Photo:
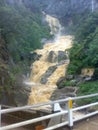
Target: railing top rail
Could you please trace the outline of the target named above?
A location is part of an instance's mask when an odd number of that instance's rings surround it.
[[[96,103],[93,103],[85,105],[78,107],[72,109],[72,111],[82,110],[83,109],[94,106],[98,105],[98,102],[94,102]]]
[[[33,108],[32,109],[44,106],[48,105],[52,105],[56,103],[60,103],[69,101],[69,99],[73,100],[77,100],[87,98],[98,96],[98,93],[95,94],[87,95],[84,96],[74,97],[71,98],[71,97],[64,99],[53,101],[48,102],[44,103],[37,104],[33,105],[28,105],[20,107],[15,107],[7,109],[1,110],[1,114],[3,114],[13,112],[24,110],[29,109]]]
[[[98,93],[94,93],[96,94],[85,95],[85,96],[73,97],[72,100],[77,100],[82,99],[89,98],[93,97],[98,96]]]
[[[53,117],[55,117],[63,115],[69,112],[67,111],[63,111],[61,112],[56,113],[49,115],[45,115],[47,116],[40,117],[33,119],[31,119],[17,123],[15,123],[11,125],[1,127],[1,129],[0,130],[8,130],[19,127],[27,125],[41,121],[52,118]]]
[[[47,102],[45,103],[41,103],[33,105],[28,105],[21,107],[15,107],[7,109],[1,110],[1,114],[9,113],[12,112],[24,110],[29,109],[33,108],[31,109],[37,108],[43,106],[50,105],[54,105],[52,104],[59,103],[66,102],[70,99],[68,97],[67,99],[63,99],[54,101]]]
[[[58,128],[65,125],[69,123],[70,128],[71,127],[73,126],[73,122],[76,120],[77,121],[81,119],[83,119],[87,117],[89,117],[93,115],[98,114],[98,111],[93,112],[83,116],[84,117],[82,117],[78,119],[73,120],[73,117],[72,112],[75,111],[90,107],[91,106],[93,106],[98,105],[98,102],[97,102],[95,103],[94,103],[82,106],[75,108],[72,109],[72,107],[70,107],[70,105],[69,105],[67,110],[63,110],[60,112],[48,115],[42,117],[38,117],[34,119],[31,119],[17,123],[11,125],[0,127],[0,130],[8,130],[19,127],[34,123],[48,119],[59,116],[64,115],[68,113],[69,116],[68,117],[69,120],[65,122],[55,125],[45,129],[46,130],[52,130],[56,128]],[[1,115],[2,114],[12,112],[23,110],[29,109],[31,108],[35,108],[47,105],[52,105],[56,103],[68,102],[70,104],[71,100],[75,100],[87,98],[98,96],[98,93],[94,94],[88,95],[83,96],[75,97],[72,98],[70,96],[69,98],[60,100],[52,101],[46,103],[42,103],[34,105],[25,106],[21,107],[18,107],[6,109],[0,110],[0,117]]]

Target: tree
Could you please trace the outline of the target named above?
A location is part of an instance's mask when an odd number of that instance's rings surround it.
[[[94,67],[95,69],[98,68],[98,40],[98,12],[96,12],[94,13],[89,15],[83,23],[82,22],[80,26],[77,30],[75,34],[75,42],[73,47],[70,52],[70,55],[71,63],[70,63],[68,72],[71,73],[75,74],[80,73],[82,68],[89,67]]]
[[[49,29],[47,25],[44,26],[41,21],[41,16],[42,14],[35,8],[36,11],[33,13],[24,3],[19,5],[20,4],[12,5],[6,3],[8,2],[4,1],[0,1],[0,27],[2,35],[5,40],[7,44],[8,49],[10,54],[13,58],[15,62],[16,62],[22,59],[21,58],[22,54],[24,57],[24,59],[28,57],[29,52],[37,48],[40,48],[41,46],[41,39],[45,37],[48,38],[50,37],[49,33]]]

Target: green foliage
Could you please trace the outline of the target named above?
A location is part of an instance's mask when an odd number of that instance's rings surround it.
[[[75,74],[80,73],[82,68],[88,67],[92,67],[96,68],[97,67],[98,69],[98,12],[96,12],[92,14],[87,17],[84,21],[79,27],[79,28],[76,29],[75,38],[75,42],[73,46],[73,47],[70,52],[70,56],[71,62],[68,68],[68,73],[71,74]]]
[[[84,68],[94,68],[95,70],[93,78],[96,79],[98,79],[98,12],[94,12],[94,13],[88,15],[87,18],[81,23],[80,21],[80,24],[77,29],[76,27],[75,38],[73,47],[70,51],[70,64],[68,68],[68,74],[72,74],[76,75],[81,73],[81,69]],[[98,91],[98,82],[97,80],[95,81],[85,82],[80,84],[78,87],[79,87],[78,96],[83,95],[91,94],[93,93],[97,93]],[[97,101],[98,99],[98,97],[90,98],[78,101],[77,104],[81,105],[86,104]],[[68,82],[70,83],[69,80]]]
[[[70,81],[65,81],[64,86],[64,87],[68,86],[66,87],[71,86],[75,86],[76,84],[74,80]]]
[[[94,73],[93,79],[98,79],[98,67],[96,67]]]
[[[98,81],[91,81],[93,82],[89,81],[91,82],[86,82],[79,85],[79,87],[78,96],[91,94],[94,93],[98,93]],[[84,100],[79,100],[78,104],[81,105],[93,102],[98,101],[98,97],[93,97],[95,98],[88,98]]]
[[[41,13],[35,8],[31,10],[33,10],[35,9],[34,13],[28,8],[24,5],[25,4],[14,6],[16,5],[9,5],[4,1],[0,1],[0,27],[1,33],[3,37],[6,41],[8,49],[15,62],[22,60],[21,59],[22,56],[22,59],[28,58],[28,56],[29,52],[37,48],[40,48],[42,46],[41,42],[40,42],[42,38],[48,38],[50,37],[49,32],[49,27],[46,26],[48,25],[43,25],[41,21]]]
[[[68,74],[76,74],[80,73],[80,71],[83,65],[82,64],[82,60],[84,57],[83,53],[82,52],[83,46],[84,45],[80,44],[75,43],[73,47],[70,51],[70,60],[71,62],[68,68]]]

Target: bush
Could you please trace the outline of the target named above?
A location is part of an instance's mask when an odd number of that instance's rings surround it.
[[[91,67],[96,68],[96,64],[98,67],[98,44],[97,46],[98,42],[98,12],[96,12],[92,14],[87,17],[84,22],[80,24],[80,26],[76,29],[75,38],[74,44],[72,49],[70,51],[70,61],[71,61],[69,66],[68,69],[68,74],[80,74],[82,68],[84,68]]]
[[[23,4],[21,5],[15,4],[17,5],[10,5],[5,2],[1,1],[3,2],[0,2],[0,32],[7,44],[7,47],[11,56],[13,57],[14,62],[18,62],[22,59],[20,58],[23,57],[23,59],[27,58],[28,54],[35,49],[39,48],[42,46],[41,39],[44,38],[50,38],[49,29],[48,25],[43,25],[41,21],[42,16],[41,12],[37,11],[37,9],[34,13],[34,10],[32,11]],[[32,6],[34,6],[33,4]],[[34,7],[33,9],[35,9]]]
[[[78,96],[91,94],[98,93],[98,81],[88,81],[90,82],[86,82],[79,85],[79,87]],[[98,95],[97,97],[84,99],[78,101],[77,103],[80,105],[87,104],[93,102],[98,101]]]

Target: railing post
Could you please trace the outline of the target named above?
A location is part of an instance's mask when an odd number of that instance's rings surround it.
[[[1,126],[1,104],[0,106],[0,128]]]
[[[68,105],[68,118],[69,126],[71,130],[73,129],[73,119],[72,106],[72,98],[69,98]]]

